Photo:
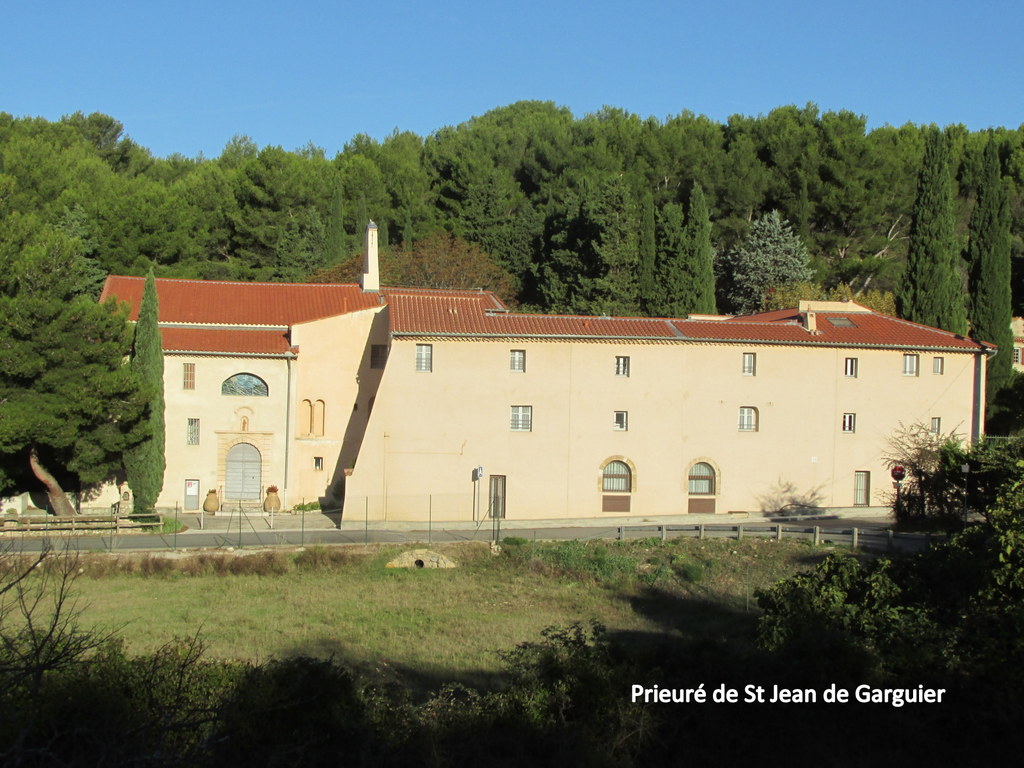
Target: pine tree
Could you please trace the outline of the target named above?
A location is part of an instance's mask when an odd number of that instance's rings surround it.
[[[925,149],[912,216],[906,270],[896,290],[897,306],[902,318],[961,334],[967,333],[967,321],[961,279],[957,268],[958,254],[952,210],[952,191],[947,141],[937,127],[933,126],[926,132]]]
[[[725,287],[726,299],[736,313],[756,312],[763,309],[767,293],[777,286],[795,282],[809,282],[812,277],[807,250],[800,239],[776,210],[753,222],[742,246],[724,255],[720,267]]]
[[[133,490],[136,508],[146,511],[153,509],[162,487],[165,467],[165,427],[164,418],[163,355],[158,323],[158,298],[153,273],[151,269],[147,276],[135,330],[131,366],[133,374],[148,399],[146,418],[150,426],[148,439],[124,453],[124,463],[128,485]]]
[[[1000,163],[995,138],[990,138],[985,149],[983,159],[983,172],[976,203],[970,220],[967,256],[969,267],[970,321],[972,338],[997,344],[1000,352],[987,360],[987,398],[990,417],[996,394],[1010,383],[1013,377],[1012,359],[1013,337],[1010,325],[1012,318],[1011,302],[1010,217],[1007,191],[1001,175]]]
[[[55,514],[66,516],[75,514],[64,488],[78,489],[110,479],[120,468],[124,451],[145,437],[141,420],[145,406],[135,379],[123,360],[130,348],[131,335],[123,313],[111,303],[101,305],[78,292],[75,241],[60,232],[45,231],[21,249],[14,259],[0,258],[0,318],[0,404],[0,493],[29,488],[35,481],[43,485]]]

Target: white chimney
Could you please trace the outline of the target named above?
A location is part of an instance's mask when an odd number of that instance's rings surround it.
[[[368,224],[366,230],[362,280],[361,287],[364,292],[378,292],[380,288],[378,253],[378,232],[377,225],[371,220]]]

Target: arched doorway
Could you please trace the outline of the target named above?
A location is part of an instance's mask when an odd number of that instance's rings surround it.
[[[262,460],[260,452],[254,445],[247,443],[240,443],[235,445],[228,451],[226,459],[226,473],[225,498],[235,500],[257,500],[261,498],[262,483],[261,478]]]

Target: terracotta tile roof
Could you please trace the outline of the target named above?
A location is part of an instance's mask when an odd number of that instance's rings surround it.
[[[379,306],[381,300],[378,294],[362,292],[358,285],[318,284],[286,284],[156,279],[160,320],[166,322],[253,325],[289,325]],[[137,320],[145,279],[137,277],[108,276],[100,300],[115,297],[130,304],[130,319]]]
[[[161,332],[163,350],[169,353],[197,352],[202,353],[237,354],[285,354],[291,347],[286,331],[240,328],[235,329],[185,328],[163,327]]]
[[[994,344],[974,340],[957,334],[882,314],[871,312],[816,311],[816,333],[812,335],[804,330],[800,322],[800,314],[795,308],[731,318],[723,324],[747,329],[730,334],[729,339],[739,334],[747,334],[756,340],[775,341],[786,339],[798,340],[802,333],[805,342],[837,346],[884,346],[914,348],[969,349],[995,348]],[[844,318],[850,325],[836,325],[831,321]],[[686,332],[678,320],[675,325]]]
[[[524,314],[512,313],[492,292],[382,287],[381,294],[363,293],[357,285],[315,284],[279,284],[157,279],[161,322],[215,326],[234,325],[238,328],[163,328],[165,350],[248,354],[280,354],[290,349],[284,326],[389,304],[391,330],[395,335],[431,336],[618,339],[877,347],[976,351],[994,347],[958,335],[873,312],[816,311],[816,333],[805,331],[796,308],[723,319],[666,319]],[[100,300],[113,296],[131,302],[131,318],[136,319],[145,279],[110,276]],[[846,317],[847,321],[837,325],[829,320]]]
[[[493,298],[490,294],[460,295],[441,295],[425,292],[411,293],[387,291],[392,332],[400,335],[519,336],[616,338],[676,338],[666,321],[646,318],[620,318],[518,314],[493,310]]]
[[[976,341],[937,329],[870,312],[817,312],[817,333],[809,333],[798,321],[799,313],[793,309],[723,320],[635,318],[515,314],[488,310],[488,295],[440,295],[422,291],[388,295],[392,332],[398,335],[573,338],[743,342],[832,346],[853,346],[928,349],[979,350],[985,347]],[[833,325],[828,318],[849,318],[849,325]]]

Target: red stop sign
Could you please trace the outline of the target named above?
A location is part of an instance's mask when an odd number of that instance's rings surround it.
[[[891,476],[894,481],[899,482],[903,480],[906,475],[906,471],[904,467],[900,465],[894,466],[891,471]]]

